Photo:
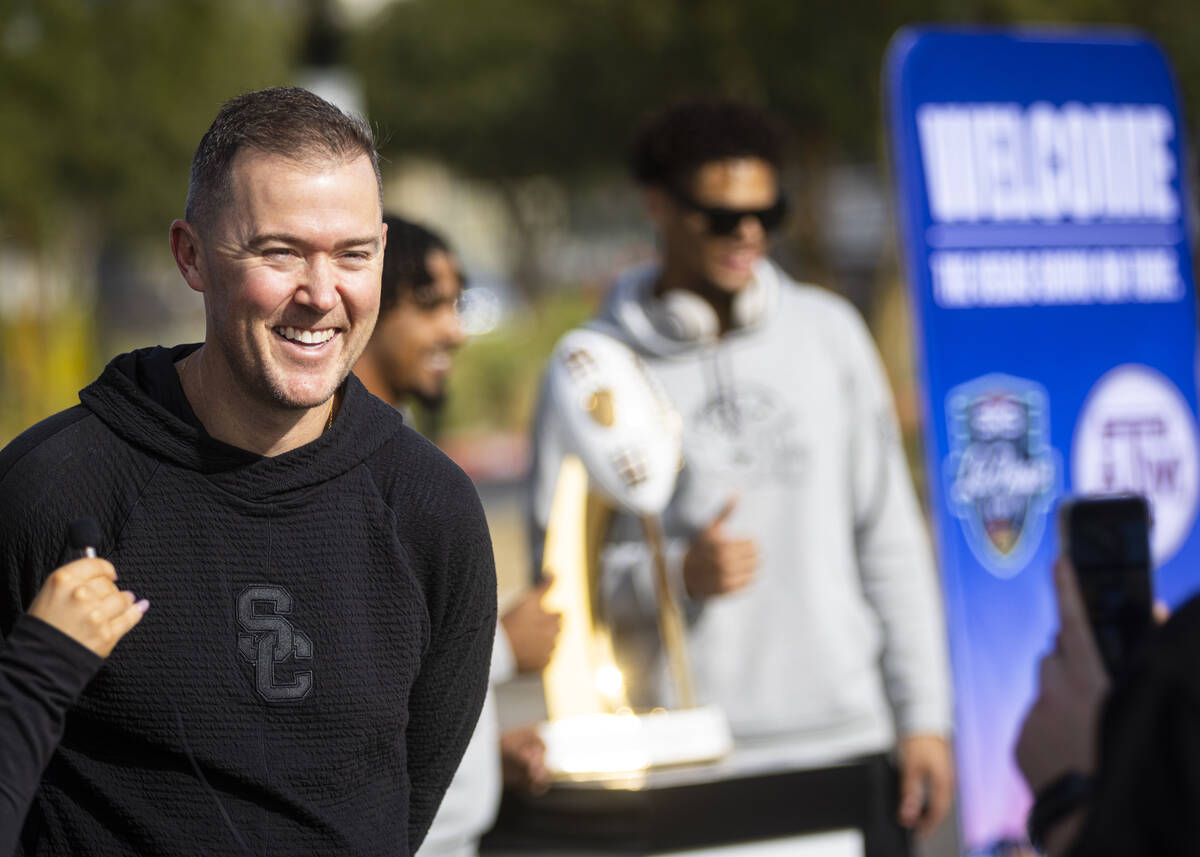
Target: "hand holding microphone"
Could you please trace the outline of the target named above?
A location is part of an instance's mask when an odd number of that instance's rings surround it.
[[[115,582],[117,575],[113,565],[106,560],[97,558],[94,546],[100,542],[99,528],[94,519],[86,518],[73,522],[69,529],[69,540],[72,552],[81,557],[58,568],[49,576],[29,607],[28,613],[69,636],[101,657],[107,658],[118,641],[141,620],[149,606],[147,599],[137,600],[132,592],[118,590]]]

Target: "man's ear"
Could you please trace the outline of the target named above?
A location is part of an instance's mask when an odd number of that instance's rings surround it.
[[[170,242],[172,254],[184,279],[193,290],[200,292],[206,291],[206,284],[200,270],[201,245],[197,230],[186,221],[176,219],[170,226]]]

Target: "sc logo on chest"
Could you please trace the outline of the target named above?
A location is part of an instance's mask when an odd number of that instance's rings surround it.
[[[290,681],[282,680],[276,667],[291,658],[294,662],[313,661],[313,646],[308,636],[294,627],[287,617],[293,611],[293,597],[281,586],[260,584],[246,587],[237,598],[236,619],[241,632],[238,636],[238,650],[241,657],[254,666],[254,688],[267,703],[294,702],[304,699],[313,688],[313,673],[311,669],[293,669]]]

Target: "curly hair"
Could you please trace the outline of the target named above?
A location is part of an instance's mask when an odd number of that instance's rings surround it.
[[[651,116],[643,123],[635,137],[628,163],[634,178],[640,185],[682,189],[698,168],[712,161],[742,157],[760,158],[777,170],[781,168],[784,139],[782,127],[774,116],[762,109],[732,99],[703,99],[679,103]]]
[[[386,212],[383,221],[388,227],[382,274],[382,286],[380,308],[381,316],[399,303],[404,294],[413,294],[419,301],[433,283],[433,278],[427,267],[428,254],[435,249],[450,253],[450,247],[441,236],[426,227]]]

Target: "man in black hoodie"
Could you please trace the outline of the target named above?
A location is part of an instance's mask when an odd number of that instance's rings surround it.
[[[349,374],[376,322],[384,241],[378,164],[369,129],[305,90],[278,87],[228,101],[202,140],[193,162],[185,219],[171,224],[171,251],[187,284],[205,298],[205,343],[141,350],[115,358],[73,407],[28,430],[0,453],[0,631],[7,635],[60,555],[68,521],[91,515],[102,525],[99,553],[118,568],[122,581],[156,606],[139,635],[111,658],[74,707],[20,837],[25,852],[50,855],[269,854],[403,855],[416,851],[470,736],[483,698],[495,618],[495,580],[487,526],[468,478]]]

